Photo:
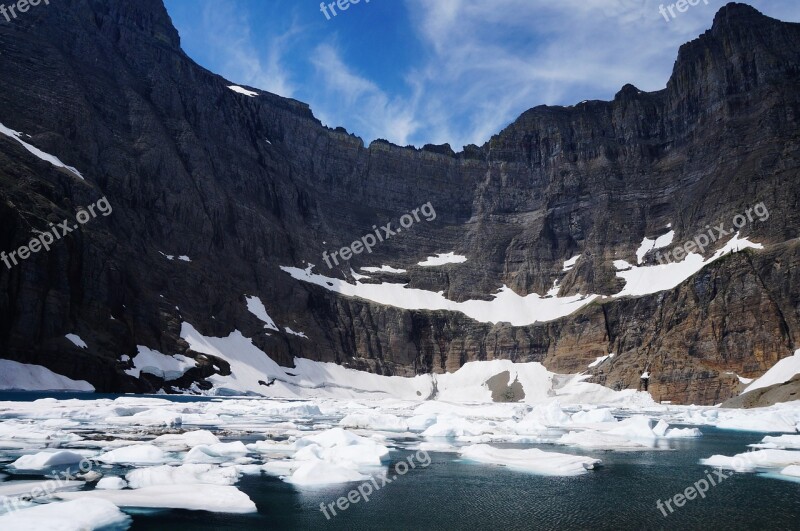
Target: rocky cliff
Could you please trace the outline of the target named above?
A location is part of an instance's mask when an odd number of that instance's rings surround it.
[[[378,140],[368,146],[345,130],[324,128],[305,104],[252,89],[256,97],[229,90],[231,83],[197,65],[181,51],[179,37],[160,0],[64,0],[0,26],[0,123],[23,136],[0,135],[0,250],[11,250],[105,196],[114,214],[89,221],[46,253],[37,253],[14,268],[0,267],[0,357],[41,365],[105,391],[151,391],[165,384],[159,377],[126,375],[138,346],[197,359],[198,366],[167,388],[184,388],[228,367],[223,360],[194,352],[180,335],[185,322],[207,336],[224,337],[236,330],[285,367],[298,356],[391,375],[449,371],[473,360],[539,361],[557,372],[581,372],[600,355],[616,354],[590,369],[594,381],[615,388],[636,387],[644,369],[652,374],[650,389],[656,399],[711,404],[739,394],[741,377],[756,377],[800,346],[798,214],[800,153],[800,25],[776,21],[741,3],[722,7],[711,29],[679,50],[673,74],[665,90],[647,94],[627,84],[611,102],[591,101],[568,107],[534,107],[486,143],[455,154],[449,146],[399,147]],[[592,294],[598,296],[567,316],[519,325],[475,319],[459,311],[414,309],[336,293],[336,282],[404,282],[412,289],[440,292],[451,302],[489,301],[504,284],[517,295],[556,293],[558,297]],[[640,268],[658,266],[657,252],[636,256],[644,238],[655,239],[672,230],[672,248],[740,215],[758,203],[769,209],[769,217],[742,225],[739,235],[762,246],[711,260],[730,235],[699,254],[710,263],[675,287],[626,296],[619,260]],[[421,222],[330,270],[322,255],[338,249],[429,202],[437,218]],[[271,330],[248,309],[244,296],[259,297],[280,330]],[[465,263],[428,267],[416,265],[429,256],[449,251],[468,257]],[[332,280],[322,286],[293,277],[282,268],[307,268]],[[32,155],[19,139],[76,168],[84,178]],[[385,265],[405,273],[365,273],[360,267]],[[64,338],[72,332],[87,341],[84,349]],[[571,269],[563,263],[580,255]]]

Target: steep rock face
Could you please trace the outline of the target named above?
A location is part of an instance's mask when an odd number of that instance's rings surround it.
[[[755,377],[798,347],[798,115],[800,111],[800,26],[775,21],[740,3],[723,7],[709,32],[681,48],[667,89],[649,94],[625,85],[613,101],[531,109],[483,146],[455,153],[447,145],[408,149],[377,141],[368,146],[345,131],[325,129],[303,103],[263,93],[253,98],[229,91],[227,81],[195,65],[180,49],[178,36],[160,1],[67,0],[0,27],[0,123],[31,136],[27,141],[82,171],[85,182],[32,156],[13,140],[0,134],[0,250],[14,249],[29,240],[31,232],[74,217],[74,211],[106,195],[115,212],[92,221],[48,253],[39,253],[12,270],[0,266],[0,355],[91,382],[99,390],[150,390],[162,382],[128,377],[120,355],[134,356],[137,345],[196,357],[179,335],[186,321],[206,335],[224,337],[236,328],[279,363],[290,366],[297,356],[388,374],[451,371],[472,360],[542,361],[551,371],[580,372],[599,356],[614,352],[616,356],[592,369],[596,381],[615,388],[637,386],[640,373],[649,367],[656,399],[715,404],[737,393],[739,376]],[[520,295],[547,292],[558,280],[561,296],[592,293],[612,296],[625,286],[612,263],[619,259],[635,264],[638,244],[673,229],[675,246],[761,202],[769,208],[770,220],[748,224],[741,233],[766,249],[736,253],[713,263],[675,289],[641,297],[600,299],[564,319],[524,326],[480,323],[458,312],[405,310],[345,296],[291,278],[279,267],[316,265],[316,272],[353,283],[350,268],[387,265],[408,270],[403,274],[371,274],[372,280],[403,281],[411,287],[438,292],[455,301],[489,299],[504,283]],[[429,201],[438,215],[329,270],[321,255],[344,246]],[[282,331],[269,331],[246,309],[244,295],[259,296]],[[415,265],[429,255],[452,251],[469,257],[466,263],[430,268]],[[182,384],[226,370],[224,363],[205,356]],[[90,346],[82,350],[63,338],[77,332]],[[563,261],[582,254],[572,271],[562,272]],[[308,339],[285,333],[285,327],[305,332]],[[187,255],[192,261],[168,260],[164,255]],[[653,252],[644,263],[657,263]]]

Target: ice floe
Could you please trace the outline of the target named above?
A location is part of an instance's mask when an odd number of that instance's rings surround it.
[[[9,466],[17,469],[26,470],[49,470],[53,467],[70,464],[78,464],[84,459],[85,455],[71,451],[61,450],[63,451],[39,452],[35,454],[21,456]]]
[[[123,479],[118,477],[110,476],[101,478],[97,483],[95,487],[96,489],[105,490],[120,490],[127,487],[128,483]]]
[[[161,466],[137,469],[126,474],[127,485],[131,488],[135,489],[163,485],[189,485],[200,484],[233,485],[238,481],[240,474],[236,467],[221,467],[210,464],[193,463],[176,466]]]
[[[460,449],[460,455],[467,460],[488,464],[502,465],[514,470],[542,475],[563,476],[571,476],[583,474],[599,466],[603,461],[594,458],[551,452],[547,452],[534,448],[521,450],[496,448],[485,444],[477,444]]]
[[[99,497],[84,496],[80,499],[61,503],[51,503],[18,510],[0,517],[0,529],[11,531],[32,531],[37,530],[60,531],[82,531],[107,528],[116,525],[125,526],[130,522],[130,517],[126,515],[114,504]]]
[[[184,463],[222,463],[230,460],[234,458],[243,456],[247,454],[248,450],[244,444],[240,441],[221,443],[206,445],[200,445],[196,446],[189,451],[184,458]]]
[[[138,489],[100,490],[56,493],[58,497],[68,500],[106,500],[119,507],[128,508],[167,508],[227,513],[256,513],[256,506],[248,496],[235,487],[231,486],[204,484],[196,484],[189,488],[182,484],[150,486]]]
[[[700,464],[732,470],[740,472],[752,472],[758,469],[781,469],[793,465],[800,465],[800,452],[786,450],[765,449],[737,454],[733,456],[715,455],[705,459],[700,459]]]
[[[125,446],[102,454],[97,457],[98,461],[106,463],[117,464],[159,464],[164,463],[167,459],[166,453],[154,445],[146,444]]]

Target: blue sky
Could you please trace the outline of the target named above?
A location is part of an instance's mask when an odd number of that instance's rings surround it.
[[[628,82],[647,92],[665,87],[680,45],[707,30],[724,0],[702,0],[668,22],[658,10],[665,0],[361,0],[328,20],[320,9],[320,0],[164,0],[181,37],[184,50],[201,65],[237,83],[252,86],[309,103],[316,117],[330,127],[342,126],[368,142],[382,137],[400,145],[450,144],[457,150],[467,143],[482,144],[526,110],[539,104],[570,105],[586,99],[609,99]],[[755,0],[747,2],[771,17],[800,22],[800,3],[796,0]]]

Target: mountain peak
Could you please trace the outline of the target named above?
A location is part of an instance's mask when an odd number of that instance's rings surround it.
[[[756,18],[769,18],[753,7],[747,4],[736,2],[730,2],[721,8],[715,16],[712,28],[725,25],[744,22],[749,22]]]

